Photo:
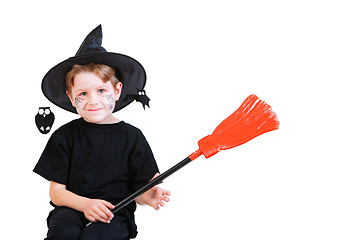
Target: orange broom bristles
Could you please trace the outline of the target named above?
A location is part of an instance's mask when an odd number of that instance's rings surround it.
[[[277,118],[276,113],[271,110],[271,106],[261,100],[255,95],[249,95],[244,101],[240,107],[232,114],[218,125],[212,134],[205,137],[198,142],[199,149],[206,158],[213,156],[221,150],[226,150],[241,145],[262,134],[279,128],[279,122]]]

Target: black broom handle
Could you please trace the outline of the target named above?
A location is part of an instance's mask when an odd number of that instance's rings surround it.
[[[189,156],[168,170],[157,177],[129,196],[120,202],[119,202],[111,212],[115,213],[126,206],[131,202],[144,193],[161,182],[168,177],[192,161]],[[85,226],[88,226],[92,224],[92,222],[90,222]]]

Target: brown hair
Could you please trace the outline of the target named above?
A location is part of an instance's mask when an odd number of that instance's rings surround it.
[[[102,79],[104,83],[111,81],[112,84],[115,89],[118,82],[119,84],[120,80],[116,77],[116,70],[108,65],[102,64],[88,63],[90,64],[83,65],[79,65],[75,64],[69,72],[67,73],[66,78],[66,91],[70,93],[74,85],[74,79],[76,75],[82,72],[91,72],[95,73],[98,77]]]

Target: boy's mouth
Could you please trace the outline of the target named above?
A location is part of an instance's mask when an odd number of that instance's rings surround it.
[[[102,108],[98,108],[96,109],[87,109],[87,111],[92,112],[94,112],[102,110]]]

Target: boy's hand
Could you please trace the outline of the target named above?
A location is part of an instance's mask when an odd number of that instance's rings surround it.
[[[155,186],[149,190],[136,199],[136,202],[141,205],[145,204],[150,206],[154,208],[156,210],[158,210],[165,205],[165,202],[169,202],[169,196],[171,195],[170,191]],[[159,176],[161,174],[157,173],[156,173],[153,178],[153,179]]]
[[[84,209],[83,211],[85,216],[89,221],[94,222],[99,221],[105,223],[110,223],[111,220],[114,216],[112,212],[108,209],[114,209],[114,205],[104,200],[94,199],[87,199],[85,206],[84,204]]]

